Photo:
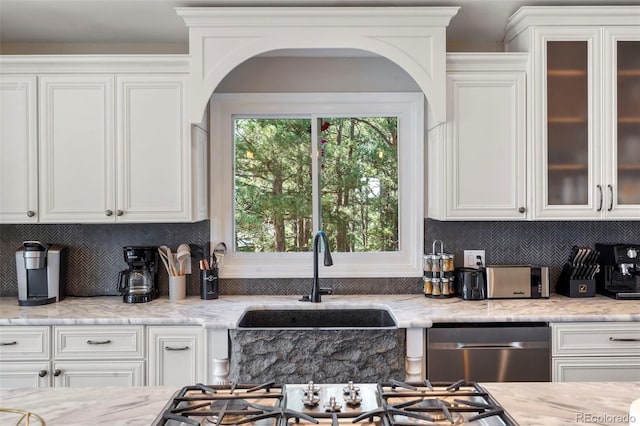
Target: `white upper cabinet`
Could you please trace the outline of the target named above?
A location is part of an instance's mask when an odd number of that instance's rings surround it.
[[[640,7],[524,7],[512,16],[507,27],[506,39],[509,50],[531,52],[531,76],[528,88],[529,97],[531,186],[533,195],[533,219],[582,220],[597,219],[640,219],[640,87]]]
[[[117,100],[118,104],[117,129],[117,183],[118,181],[116,216],[119,221],[136,222],[144,222],[153,217],[155,221],[161,220],[172,221],[188,221],[190,217],[190,178],[191,144],[186,112],[186,76],[128,76],[117,78]]]
[[[114,157],[115,153],[114,128],[114,78],[110,76],[57,75],[40,77],[39,94],[40,166],[40,221],[52,223],[69,222],[106,222],[115,220],[115,190]]]
[[[1,75],[0,80],[0,223],[21,223],[38,222],[38,180],[37,107],[37,85],[35,76],[27,76]]]
[[[206,134],[198,140],[199,150],[193,150],[187,105],[187,59],[181,55],[151,56],[2,57],[2,165],[2,191],[0,217],[1,222],[84,223],[186,222],[206,219],[207,194],[199,188],[206,188],[206,170],[207,164],[195,158],[206,146],[208,139]],[[19,77],[27,69],[39,73],[30,79]],[[11,126],[4,125],[10,118]]]
[[[447,124],[430,132],[428,153],[429,217],[442,220],[522,220],[527,218],[526,187],[526,73],[527,55],[504,53],[458,53],[447,55]]]

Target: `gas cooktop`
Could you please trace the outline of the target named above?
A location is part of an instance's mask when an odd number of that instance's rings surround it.
[[[287,426],[295,423],[343,425],[350,424],[393,426],[450,425],[470,424],[477,425],[518,425],[492,396],[478,384],[461,380],[455,383],[406,383],[392,380],[375,384],[316,384],[312,382],[305,384],[283,384],[267,383],[259,385],[237,384],[207,386],[202,384],[184,387],[177,392],[154,421],[154,426],[205,425],[231,425],[252,424],[258,426]]]

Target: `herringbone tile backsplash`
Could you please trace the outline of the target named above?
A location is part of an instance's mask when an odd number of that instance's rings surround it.
[[[552,289],[554,289],[564,262],[568,259],[572,245],[593,246],[597,243],[640,243],[640,221],[597,222],[593,221],[582,222],[574,221],[513,222],[445,222],[428,219],[425,222],[425,253],[431,253],[433,241],[437,239],[443,241],[446,252],[455,254],[456,267],[463,266],[463,250],[468,249],[484,249],[486,253],[486,261],[487,265],[508,264],[536,264],[550,267]]]
[[[87,225],[70,224],[52,225],[33,224],[19,225],[0,225],[0,296],[17,296],[15,251],[25,239],[65,245],[69,248],[67,294],[75,296],[117,295],[117,273],[126,267],[121,248],[126,245],[167,245],[174,249],[181,243],[204,244],[209,238],[209,221],[190,224],[143,224]],[[591,246],[597,242],[640,242],[640,221],[612,222],[443,222],[427,219],[425,223],[425,253],[431,252],[433,239],[443,240],[446,251],[456,254],[456,266],[462,266],[463,249],[486,249],[487,264],[538,264],[551,266],[552,288],[573,244]],[[337,294],[372,294],[421,293],[421,279],[416,278],[379,278],[327,279],[322,285],[332,286]],[[236,279],[220,281],[220,294],[307,294],[311,285],[310,279]],[[194,274],[187,277],[187,294],[199,295],[198,275]],[[162,267],[159,274],[160,294],[168,295],[168,278]]]

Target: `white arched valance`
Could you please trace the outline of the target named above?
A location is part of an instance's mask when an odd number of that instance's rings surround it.
[[[176,12],[182,17],[189,28],[191,115],[191,122],[200,121],[211,94],[226,75],[247,59],[269,51],[283,49],[328,49],[341,48],[366,50],[387,58],[401,67],[415,80],[426,96],[432,123],[445,122],[446,104],[446,28],[452,17],[459,11],[457,7],[259,7],[211,7],[197,8],[176,8]]]

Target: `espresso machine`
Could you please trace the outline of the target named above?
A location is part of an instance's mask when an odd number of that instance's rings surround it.
[[[595,248],[600,252],[599,262],[601,269],[596,278],[596,290],[600,293],[618,299],[623,299],[640,300],[640,245],[636,244],[596,244]]]
[[[18,287],[18,301],[20,306],[32,306],[48,304],[58,302],[65,297],[64,285],[66,278],[66,258],[67,248],[60,245],[48,244],[37,241],[24,241],[22,245],[16,252],[16,263]]]
[[[129,267],[119,273],[118,290],[123,296],[123,301],[127,303],[139,303],[148,302],[158,297],[159,293],[157,282],[158,258],[158,248],[153,246],[123,246],[124,259]]]

